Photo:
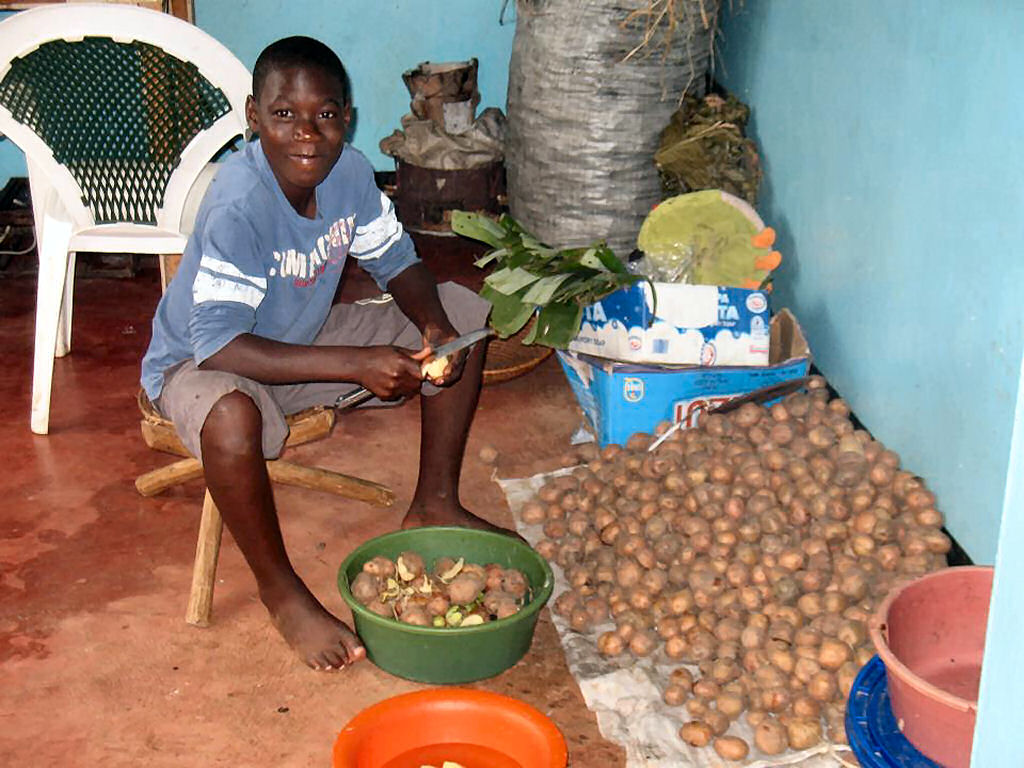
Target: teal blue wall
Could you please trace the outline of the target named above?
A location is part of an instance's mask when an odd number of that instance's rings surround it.
[[[502,0],[362,0],[342,2],[335,0],[293,0],[287,4],[276,0],[244,0],[230,3],[217,0],[195,0],[197,24],[231,49],[250,69],[264,46],[281,37],[298,34],[316,37],[330,45],[341,57],[350,75],[357,118],[352,144],[365,153],[379,170],[393,170],[393,159],[379,154],[378,141],[400,126],[400,117],[409,110],[409,95],[400,74],[422,62],[479,59],[480,108],[493,105],[505,109],[507,75],[514,28],[514,13],[506,11],[504,25],[500,24]]]
[[[490,105],[505,108],[508,67],[514,30],[514,1],[501,24],[502,0],[313,0],[242,0],[238,2],[195,0],[196,24],[226,45],[250,70],[264,45],[287,35],[302,34],[320,38],[338,52],[349,70],[357,119],[351,143],[366,154],[378,170],[393,170],[393,160],[379,152],[378,141],[400,126],[400,117],[409,110],[409,95],[401,79],[402,72],[424,61],[479,59],[480,110]],[[7,140],[0,142],[0,184],[13,175],[26,175],[22,154]]]
[[[1022,348],[1021,294],[1024,289],[1024,175],[1018,154],[1024,110],[1018,86],[1024,71],[1024,5],[993,1],[924,0],[747,0],[724,13],[718,76],[753,108],[752,130],[763,152],[766,175],[761,214],[778,229],[785,260],[777,281],[779,303],[793,306],[808,336],[818,364],[873,433],[903,456],[905,466],[923,476],[938,495],[949,529],[977,563],[992,563],[996,550]]]

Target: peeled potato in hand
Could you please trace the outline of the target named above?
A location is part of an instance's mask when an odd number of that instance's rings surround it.
[[[422,365],[422,374],[425,378],[438,379],[442,377],[448,365],[448,357],[435,358],[427,362]]]

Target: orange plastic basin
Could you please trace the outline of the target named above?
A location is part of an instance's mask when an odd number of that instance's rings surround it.
[[[567,748],[561,732],[549,718],[522,701],[486,691],[456,688],[444,688],[414,692],[387,699],[367,708],[351,720],[339,734],[333,752],[333,768],[420,768],[424,765],[441,766],[446,760],[458,763],[466,768],[566,768]]]
[[[894,589],[880,605],[869,626],[872,641],[885,666],[891,707],[903,734],[924,755],[948,768],[969,768],[982,659],[993,576],[992,567],[972,566],[943,569],[926,575]]]

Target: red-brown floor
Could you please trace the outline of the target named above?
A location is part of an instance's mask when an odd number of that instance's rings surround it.
[[[56,362],[49,436],[34,436],[28,428],[35,281],[30,278],[0,279],[0,444],[5,458],[0,489],[0,766],[275,766],[327,766],[336,732],[359,710],[383,698],[422,687],[386,674],[367,662],[340,674],[316,674],[300,664],[270,626],[248,570],[228,534],[221,554],[211,627],[199,630],[183,622],[203,489],[198,480],[149,499],[137,495],[133,478],[170,460],[144,446],[137,422],[138,365],[149,337],[149,321],[159,295],[156,273],[145,271],[134,279],[80,279],[76,284],[73,353]],[[397,527],[414,486],[417,456],[418,405],[415,401],[398,408],[345,414],[329,439],[291,450],[291,458],[374,479],[395,488],[400,502],[387,512],[312,491],[279,487],[276,491],[288,548],[301,575],[331,611],[349,617],[334,584],[338,563],[359,542]],[[521,477],[557,467],[580,417],[556,360],[550,358],[529,375],[485,388],[470,437],[462,484],[463,502],[497,523],[511,524],[503,497],[477,453],[485,443],[499,450],[497,470],[501,477]],[[606,768],[623,764],[622,751],[602,739],[566,667],[558,639],[545,610],[530,653],[512,669],[477,686],[519,697],[551,715],[565,734],[575,768]],[[442,277],[472,275],[471,258],[444,242],[430,265]],[[362,293],[367,283],[353,279],[349,290]]]

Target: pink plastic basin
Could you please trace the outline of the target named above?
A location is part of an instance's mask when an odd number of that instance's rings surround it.
[[[872,641],[885,666],[890,700],[894,716],[907,739],[923,754],[947,768],[969,768],[981,667],[993,575],[993,568],[970,566],[944,569],[921,577],[891,591],[873,616],[869,628]]]

